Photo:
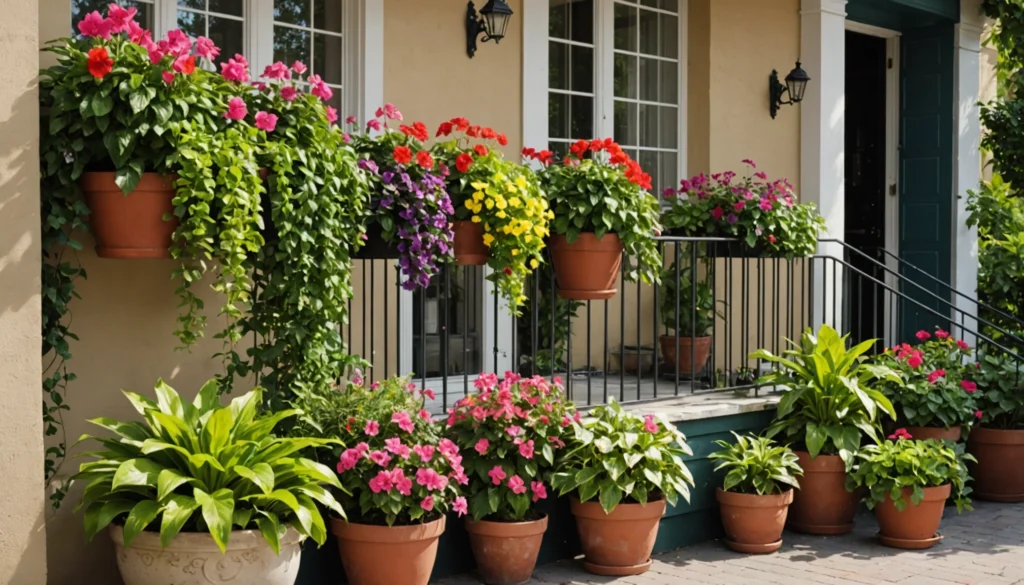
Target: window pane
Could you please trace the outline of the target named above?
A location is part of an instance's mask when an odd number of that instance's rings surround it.
[[[274,9],[275,13],[274,20],[284,23],[293,24],[299,26],[309,27],[310,5],[309,0],[274,0]]]
[[[274,26],[274,60],[290,64],[297,60],[308,63],[310,60],[309,33],[301,30],[288,27]]]
[[[571,62],[570,66],[571,76],[571,88],[573,91],[589,93],[593,91],[593,49],[589,47],[574,46],[570,47],[571,55]]]
[[[559,42],[549,41],[549,88],[562,89],[569,90],[569,45]]]
[[[554,38],[569,39],[569,2],[566,0],[550,0],[549,9],[549,36]]]
[[[616,3],[614,9],[614,45],[615,49],[637,51],[637,9],[623,4]]]
[[[314,48],[312,66],[313,73],[319,74],[327,84],[342,85],[342,37],[318,33],[314,33]]]
[[[207,36],[206,25],[206,18],[204,15],[189,11],[179,10],[177,14],[177,26],[184,32],[194,38],[200,36]],[[228,53],[221,46],[221,56],[232,55]]]
[[[644,54],[654,55],[658,54],[658,13],[645,10],[639,10],[639,51]]]
[[[678,58],[678,46],[679,42],[678,31],[679,24],[678,17],[662,14],[659,15],[660,43],[660,51],[657,53],[664,57],[673,58]]]
[[[73,0],[71,4],[72,12],[71,18],[72,34],[79,34],[77,27],[78,23],[89,13],[95,11],[105,14],[112,0]],[[119,0],[118,4],[127,8],[135,7],[138,11],[134,20],[145,29],[153,30],[153,7],[152,2],[140,0]]]
[[[314,28],[338,33],[342,33],[342,0],[313,0],[314,20]]]
[[[678,13],[678,0],[659,0],[659,7],[663,9]]]
[[[680,178],[678,170],[678,153],[674,152],[661,152],[659,155],[659,176],[652,175],[654,186],[657,190],[658,194],[664,189],[670,187],[674,188],[678,185]]]
[[[186,8],[190,8],[200,10],[206,10],[205,0],[178,0],[178,6]]]
[[[639,109],[639,146],[654,147],[658,147],[658,106],[640,104]]]
[[[243,0],[209,0],[209,11],[229,15],[239,16],[240,17],[244,15],[243,8]]]
[[[678,128],[677,108],[668,106],[659,106],[659,122],[660,130],[659,147],[674,149],[677,147]]]
[[[574,0],[570,5],[570,15],[571,39],[578,42],[587,43],[593,43],[594,4],[592,0]]]
[[[548,147],[555,155],[555,159],[562,159],[568,154],[569,150],[570,142],[550,141]]]
[[[678,104],[678,62],[662,61],[659,63],[660,69],[660,78],[659,82],[660,88],[660,98],[661,103]]]
[[[619,97],[636,99],[637,73],[637,58],[631,55],[619,54],[615,54],[614,59],[614,96]]]
[[[549,122],[548,136],[552,138],[569,138],[569,95],[554,93],[549,93],[549,98],[548,102],[549,112],[548,116]]]
[[[618,100],[614,102],[614,140],[623,145],[636,145],[637,141],[636,136],[636,128],[637,104]]]
[[[586,96],[571,96],[570,100],[571,106],[571,117],[570,138],[592,138],[594,133],[593,126],[593,98]]]
[[[223,17],[211,16],[209,19],[209,25],[208,36],[221,50],[221,56],[232,56],[236,54],[244,54],[244,24],[242,21]]]
[[[652,177],[652,188],[658,188],[659,186],[656,181],[657,181],[659,176],[658,153],[650,151],[640,151],[638,161],[642,169]]]
[[[658,72],[659,68],[659,61],[653,59],[641,57],[639,60],[640,64],[640,99],[646,101],[657,101],[659,97]]]

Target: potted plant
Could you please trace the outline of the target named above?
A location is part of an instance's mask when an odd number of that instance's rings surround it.
[[[303,538],[310,537],[322,545],[327,533],[318,504],[340,515],[344,512],[326,486],[342,487],[328,467],[297,455],[303,449],[333,441],[307,438],[276,438],[271,433],[279,423],[300,413],[294,409],[258,416],[263,393],[259,387],[233,400],[229,406],[220,406],[217,383],[213,380],[205,384],[191,404],[185,401],[161,380],[155,386],[156,401],[131,392],[125,394],[144,422],[100,418],[88,421],[115,433],[116,437],[82,437],[99,443],[102,449],[85,454],[94,460],[83,464],[71,481],[86,483],[79,508],[85,508],[85,533],[90,539],[106,528],[115,544],[119,570],[126,585],[171,585],[181,583],[181,567],[221,567],[229,565],[231,569],[203,571],[208,583],[247,583],[257,585],[292,585],[297,577]]]
[[[448,434],[465,454],[465,466],[469,471],[469,482],[465,488],[471,519],[467,519],[466,527],[481,579],[489,585],[520,585],[530,580],[549,520],[535,505],[548,497],[547,487],[556,463],[557,452],[565,445],[561,437],[575,412],[573,405],[565,399],[560,384],[550,384],[541,376],[526,378],[509,372],[499,384],[496,374],[483,374],[473,383],[478,391],[459,400],[448,414]]]
[[[554,216],[551,255],[560,297],[574,300],[609,299],[617,292],[616,283],[621,271],[626,280],[657,284],[662,262],[655,236],[660,235],[657,200],[646,191],[651,187],[650,176],[611,139],[578,140],[570,148],[570,153],[559,163],[554,162],[549,151],[524,150],[523,155],[544,165],[539,173],[541,184],[547,194]],[[621,270],[624,252],[627,268]]]
[[[612,398],[610,404],[597,407],[585,418],[573,424],[573,436],[552,480],[552,485],[562,495],[572,493],[571,508],[575,517],[585,559],[583,565],[587,571],[600,575],[631,575],[645,573],[651,565],[650,558],[660,522],[668,504],[675,506],[680,495],[689,502],[689,485],[693,486],[693,478],[680,457],[692,454],[682,433],[662,415],[649,414],[643,417],[626,411]]]
[[[710,244],[714,255],[720,257],[742,257],[775,256],[790,258],[813,255],[816,251],[818,234],[824,229],[824,221],[813,204],[797,202],[792,185],[785,179],[769,181],[766,174],[760,171],[735,182],[736,173],[728,171],[714,174],[709,178],[702,173],[688,180],[683,180],[678,191],[667,190],[662,194],[668,206],[661,217],[663,225],[674,234],[699,237],[736,238],[742,242],[742,247],[730,246],[731,242],[714,242]],[[753,170],[757,166],[750,160],[743,160]]]
[[[958,512],[971,509],[968,495],[971,490],[965,483],[969,479],[964,461],[973,459],[970,455],[958,456],[953,445],[937,440],[914,440],[907,430],[901,428],[889,436],[889,440],[876,445],[868,445],[858,452],[856,461],[848,478],[850,489],[863,489],[865,504],[874,509],[879,525],[879,539],[884,545],[904,549],[923,549],[932,547],[942,538],[937,532],[943,513],[946,501],[952,493]]]
[[[549,223],[553,215],[535,174],[530,168],[505,160],[498,148],[508,145],[506,136],[490,128],[473,125],[465,118],[457,117],[440,124],[436,134],[439,140],[432,149],[434,156],[447,169],[446,184],[455,208],[455,257],[458,264],[487,265],[491,270],[488,279],[494,282],[512,311],[518,315],[525,300],[524,289],[526,278],[543,263],[542,251],[549,233]]]
[[[880,435],[880,417],[884,414],[896,417],[892,404],[875,386],[883,379],[899,384],[899,376],[888,368],[868,362],[863,356],[874,344],[876,340],[869,340],[847,349],[847,336],[841,336],[826,323],[815,334],[808,328],[798,344],[791,342],[794,348],[777,357],[763,348],[750,355],[750,359],[759,359],[776,364],[778,368],[761,377],[759,383],[784,388],[775,419],[765,432],[770,438],[782,434],[787,443],[798,445],[796,452],[804,474],[790,510],[789,526],[797,531],[825,535],[845,534],[851,530],[859,496],[846,490],[846,472],[864,437],[877,442]]]
[[[976,458],[976,462],[970,465],[971,476],[975,479],[975,496],[981,499],[1002,502],[1024,502],[1024,367],[1018,359],[1006,353],[991,352],[980,356],[980,361],[976,364],[980,394],[976,416],[981,424],[974,427],[968,438],[967,450]]]
[[[741,553],[762,554],[774,552],[780,548],[789,505],[793,502],[794,488],[800,487],[796,477],[802,474],[798,459],[790,448],[778,445],[766,437],[737,435],[734,431],[735,443],[715,441],[722,448],[708,457],[718,462],[715,471],[726,470],[723,486],[717,489],[716,494],[727,539],[725,543],[731,549]]]
[[[675,332],[675,335],[661,335],[659,339],[663,358],[668,370],[675,369],[681,373],[691,375],[703,369],[710,355],[712,340],[711,334],[716,316],[724,318],[723,314],[715,310],[714,293],[709,273],[693,282],[693,266],[678,267],[674,261],[661,275],[661,292],[660,315],[662,324],[667,330]]]
[[[893,404],[897,412],[897,422],[918,440],[930,439],[960,441],[963,427],[969,427],[976,419],[975,413],[978,409],[974,397],[978,386],[971,378],[977,372],[973,365],[965,368],[964,363],[971,355],[970,347],[963,340],[956,340],[947,332],[938,327],[933,334],[920,330],[915,336],[923,342],[914,347],[906,343],[888,349],[876,360],[899,374],[901,383],[882,382],[880,388]]]

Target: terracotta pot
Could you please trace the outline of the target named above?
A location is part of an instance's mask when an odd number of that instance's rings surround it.
[[[940,427],[906,427],[906,431],[916,440],[929,440],[929,439],[942,441],[947,440],[957,442],[961,439],[962,434],[961,427],[957,426],[947,429]]]
[[[663,359],[669,371],[674,371],[677,363],[680,373],[689,374],[701,371],[707,362],[711,348],[712,336],[695,338],[666,336],[660,336],[660,343]],[[677,338],[678,340],[678,352],[677,349]]]
[[[456,265],[478,266],[487,264],[488,254],[488,249],[483,242],[484,229],[482,224],[463,220],[453,221],[453,248]]]
[[[623,246],[616,234],[606,233],[600,240],[592,233],[583,233],[570,245],[564,235],[552,235],[550,243],[550,251],[560,297],[573,300],[604,300],[612,298],[617,293],[616,282],[620,272]]]
[[[854,525],[853,519],[859,503],[859,492],[848,492],[845,488],[846,474],[844,461],[837,455],[820,455],[813,460],[806,451],[797,451],[798,461],[805,473],[800,480],[800,489],[795,493],[793,502],[789,510],[788,527],[798,532],[819,535],[834,535],[845,534],[851,531]]]
[[[298,575],[301,557],[301,544],[303,539],[294,528],[289,528],[280,541],[280,554],[276,554],[267,543],[259,530],[232,531],[226,553],[222,553],[208,533],[179,533],[167,548],[161,548],[159,532],[141,532],[128,547],[124,546],[122,527],[111,525],[108,532],[115,545],[118,566],[124,585],[219,585],[224,584],[267,585],[293,585]]]
[[[581,502],[574,496],[571,500],[571,509],[575,518],[585,559],[583,565],[588,572],[599,575],[618,576],[642,574],[648,570],[651,564],[650,558],[658,531],[660,520],[666,510],[665,499],[649,501],[647,505],[621,503],[610,513],[606,515],[598,501]]]
[[[85,172],[78,183],[84,194],[91,218],[91,230],[95,238],[97,255],[102,258],[133,259],[172,258],[169,249],[172,242],[172,235],[178,224],[178,219],[173,215],[174,207],[172,200],[175,194],[173,183],[175,177],[163,177],[156,173],[144,173],[133,191],[125,196],[115,182],[115,172]],[[170,215],[170,221],[164,221],[165,213]]]
[[[335,518],[331,519],[331,530],[337,537],[339,550],[349,585],[427,585],[436,559],[438,539],[445,529],[445,519],[442,515],[438,520],[425,524],[392,527],[351,523]]]
[[[879,526],[879,539],[884,545],[904,549],[921,549],[933,547],[941,538],[937,532],[947,500],[951,492],[950,483],[942,486],[924,488],[924,499],[916,505],[909,501],[913,490],[909,488],[903,489],[903,497],[908,505],[901,511],[897,510],[893,501],[887,494],[885,501],[876,504],[875,511]]]
[[[977,459],[977,463],[968,463],[970,475],[974,478],[973,496],[979,499],[1000,502],[1024,502],[1024,430],[1006,430],[975,427],[970,434],[966,449]]]
[[[482,581],[488,585],[520,585],[530,581],[548,523],[547,516],[535,521],[517,522],[467,521],[466,527],[473,552]]]
[[[718,488],[716,494],[720,509],[723,526],[727,537],[725,543],[729,548],[738,552],[752,554],[764,554],[774,552],[780,548],[789,506],[793,502],[794,490],[790,489],[781,494],[763,495],[729,492]]]

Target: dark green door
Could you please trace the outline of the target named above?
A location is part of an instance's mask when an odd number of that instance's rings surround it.
[[[903,259],[946,283],[950,283],[951,269],[952,213],[955,195],[953,190],[954,50],[953,24],[942,24],[903,31],[901,40],[900,135],[900,177],[899,194],[900,254]],[[931,330],[937,325],[948,327],[948,321],[935,313],[948,317],[949,307],[912,284],[904,282],[901,291],[910,298],[901,302],[899,341],[914,341],[913,334],[920,329]],[[934,294],[948,298],[949,290],[912,269],[904,267],[903,276]]]

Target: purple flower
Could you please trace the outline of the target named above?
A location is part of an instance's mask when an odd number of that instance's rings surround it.
[[[736,224],[738,220],[737,214],[731,213],[727,216],[727,219],[728,223],[732,224]]]
[[[378,166],[374,161],[366,159],[361,159],[358,161],[358,165],[361,169],[366,170],[374,174],[378,174]]]

